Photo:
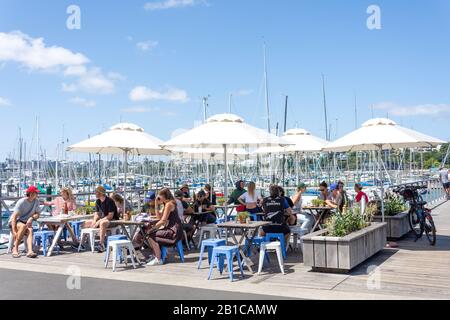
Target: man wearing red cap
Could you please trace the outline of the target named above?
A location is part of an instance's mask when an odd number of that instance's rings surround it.
[[[40,191],[34,186],[30,186],[26,191],[26,197],[19,200],[16,204],[14,211],[9,220],[9,225],[14,238],[14,247],[12,251],[12,256],[16,258],[20,256],[18,251],[18,247],[24,237],[27,236],[27,257],[34,258],[37,256],[33,251],[32,242],[33,236],[32,221],[38,219],[41,211],[40,207],[40,203],[37,195]]]

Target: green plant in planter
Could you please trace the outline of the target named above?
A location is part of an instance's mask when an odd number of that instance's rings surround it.
[[[406,210],[406,207],[403,200],[399,197],[394,195],[388,195],[384,201],[385,215],[389,216],[393,216]]]
[[[361,214],[359,208],[355,207],[356,208],[348,208],[344,214],[335,213],[330,219],[327,224],[328,235],[335,237],[342,237],[347,235],[351,233],[362,229],[370,225],[370,221],[367,220],[367,216]]]
[[[236,216],[236,221],[238,221],[242,223],[245,223],[246,219],[250,217],[250,214],[248,212],[244,211],[245,212],[239,212]]]
[[[322,207],[326,205],[326,202],[324,200],[320,199],[313,199],[311,202],[312,206],[318,207]]]

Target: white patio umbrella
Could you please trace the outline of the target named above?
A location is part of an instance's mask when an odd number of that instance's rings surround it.
[[[129,154],[140,155],[170,155],[169,151],[162,149],[160,145],[163,141],[144,132],[144,129],[136,125],[128,123],[119,123],[103,133],[68,147],[67,150],[71,152],[91,153],[100,154],[123,154],[124,158],[124,177],[125,181],[124,196],[124,200],[126,200],[126,186],[127,162]],[[125,211],[125,205],[126,201],[124,201],[124,213]]]
[[[344,152],[361,151],[378,151],[378,158],[380,163],[381,151],[384,150],[403,148],[418,148],[434,147],[446,143],[445,141],[432,137],[410,129],[399,126],[393,120],[382,118],[375,118],[366,122],[358,129],[331,143],[322,149],[325,151]],[[383,199],[384,187],[382,182],[381,187],[382,219],[384,223],[384,206]]]
[[[227,173],[228,148],[271,146],[278,146],[289,145],[290,143],[281,138],[255,127],[245,123],[243,119],[236,115],[230,114],[220,114],[210,117],[205,123],[186,132],[164,143],[162,147],[169,148],[223,148],[223,152],[225,165],[225,186],[224,191],[226,200],[228,198]]]

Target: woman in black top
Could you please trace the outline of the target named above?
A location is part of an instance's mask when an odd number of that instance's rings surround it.
[[[290,234],[290,229],[285,220],[285,212],[292,214],[286,199],[280,196],[279,191],[279,187],[275,185],[271,185],[269,191],[271,196],[264,198],[263,203],[263,209],[265,216],[266,221],[270,221],[272,223],[267,226],[263,226],[260,235],[264,236],[268,233],[281,233],[285,235],[285,243],[288,243],[289,238]]]
[[[215,210],[214,206],[212,205],[207,197],[206,193],[202,190],[197,193],[197,199],[194,204],[194,211],[198,213],[200,212],[211,211],[206,214],[197,216],[197,221],[201,222],[205,222],[206,224],[210,224],[215,223],[216,219]]]

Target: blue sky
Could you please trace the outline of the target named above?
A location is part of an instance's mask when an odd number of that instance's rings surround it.
[[[266,127],[263,82],[263,41],[267,46],[271,122],[283,124],[284,95],[289,95],[288,128],[302,127],[324,138],[325,132],[323,117],[321,74],[326,76],[329,121],[332,125],[331,138],[335,139],[354,129],[354,95],[357,95],[358,125],[371,117],[371,104],[377,117],[388,116],[402,125],[450,141],[450,3],[445,0],[368,0],[216,0],[50,1],[0,0],[0,161],[16,148],[19,126],[28,145],[33,145],[32,139],[36,116],[40,117],[40,135],[42,147],[50,158],[55,157],[56,145],[61,139],[64,124],[65,135],[72,144],[122,121],[139,124],[148,132],[165,141],[181,128],[188,129],[202,119],[201,97],[210,95],[208,115],[227,112],[229,94],[234,93],[232,110],[248,122],[262,128]],[[67,6],[77,4],[81,10],[81,30],[69,30],[66,26]],[[366,25],[368,5],[377,4],[381,10],[381,30],[369,30]]]

